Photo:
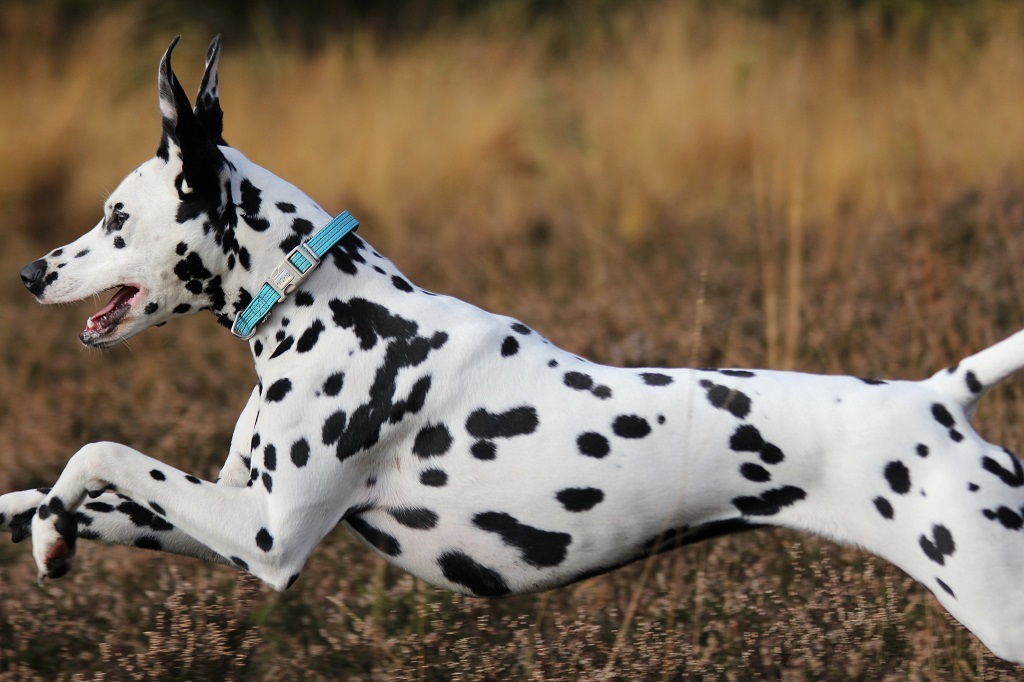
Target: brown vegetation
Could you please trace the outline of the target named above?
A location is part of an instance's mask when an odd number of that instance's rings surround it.
[[[267,39],[225,48],[220,75],[228,141],[337,212],[346,207],[362,220],[361,233],[418,283],[521,318],[561,345],[601,362],[641,365],[769,366],[870,376],[923,377],[1023,325],[1024,199],[1024,12],[995,4],[971,25],[941,25],[924,45],[912,34],[885,34],[863,15],[836,22],[818,35],[797,20],[763,23],[733,12],[660,4],[654,10],[622,12],[574,41],[542,24],[526,39],[488,26],[440,31],[385,49],[360,32],[310,54]],[[136,550],[84,545],[74,574],[38,591],[27,546],[0,543],[0,679],[590,679],[608,671],[612,679],[1013,679],[1018,675],[947,617],[927,591],[881,560],[813,538],[777,530],[720,539],[550,593],[497,602],[454,597],[393,570],[339,530],[316,551],[296,587],[279,596],[228,569]],[[33,49],[55,17],[7,4],[0,13],[0,272],[0,476],[0,491],[52,483],[69,454],[91,440],[118,440],[204,477],[215,475],[253,378],[246,349],[206,317],[190,318],[104,353],[82,351],[74,338],[91,304],[44,309],[34,305],[14,275],[22,264],[85,230],[98,219],[102,198],[157,146],[156,61],[171,35],[131,42],[137,18],[123,13],[94,20],[58,50]],[[1011,382],[984,401],[975,424],[991,440],[1020,450],[1021,383]],[[194,89],[207,36],[187,34],[175,57],[178,73]]]

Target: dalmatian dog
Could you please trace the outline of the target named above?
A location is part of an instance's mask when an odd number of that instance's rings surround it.
[[[559,349],[523,323],[417,287],[353,231],[318,244],[326,228],[340,223],[300,190],[248,160],[224,141],[218,89],[219,36],[212,42],[194,109],[171,69],[172,42],[159,65],[162,134],[156,156],[132,171],[104,204],[104,217],[90,232],[23,268],[21,278],[39,303],[68,303],[115,288],[111,302],[88,318],[79,340],[89,347],[111,347],[146,329],[204,309],[248,341],[259,380],[237,422],[225,463],[216,482],[202,480],[120,444],[88,443],[71,458],[53,487],[0,496],[0,527],[17,541],[31,537],[40,580],[68,573],[80,538],[178,553],[238,567],[280,591],[293,584],[314,547],[340,523],[386,560],[434,585],[471,595],[494,597],[545,590],[606,572],[647,556],[714,536],[769,525],[799,529],[863,548],[897,565],[932,591],[945,608],[1001,658],[1024,664],[1024,601],[1018,588],[1024,569],[1024,467],[1016,455],[982,440],[968,421],[985,390],[1024,366],[1024,331],[922,381],[886,381],[763,370],[602,367]],[[343,233],[356,222],[345,214]]]

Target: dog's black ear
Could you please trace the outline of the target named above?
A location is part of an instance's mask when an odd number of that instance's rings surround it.
[[[218,69],[221,35],[217,34],[212,40],[207,51],[205,70],[196,99],[194,110],[195,115],[211,140],[218,146],[228,146],[223,137],[223,113],[219,101],[218,78]]]
[[[221,198],[221,172],[226,166],[226,161],[214,142],[207,133],[192,109],[191,105],[171,67],[171,55],[180,35],[171,42],[161,61],[159,71],[159,97],[163,129],[157,156],[171,163],[177,156],[183,167],[177,183],[179,192],[182,196],[195,195],[217,200]]]

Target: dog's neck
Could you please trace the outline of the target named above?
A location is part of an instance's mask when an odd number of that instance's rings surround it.
[[[212,236],[228,256],[227,266],[221,274],[224,293],[223,303],[209,308],[222,325],[230,328],[236,316],[260,290],[291,250],[329,222],[334,217],[297,188],[250,161],[235,150],[223,146],[222,150],[232,166],[229,196],[221,226]],[[367,266],[365,255],[374,251],[355,234],[349,234],[325,256],[323,267],[342,272],[357,280]],[[288,308],[292,296],[282,301],[280,306]]]
[[[231,200],[227,205],[233,212],[233,226],[222,229],[224,235],[214,235],[228,256],[220,273],[224,292],[223,305],[209,307],[221,324],[230,328],[239,312],[253,299],[293,248],[330,222],[334,217],[299,189],[252,162],[235,150],[224,147],[223,151],[233,167],[231,178]],[[343,300],[353,298],[370,299],[388,308],[392,296],[407,300],[415,289],[391,262],[355,233],[349,233],[323,256],[320,266],[292,293],[278,303],[265,321],[256,327],[250,342],[259,373],[260,366],[292,332],[281,327],[291,321],[299,325],[308,314],[310,300],[327,296]],[[255,351],[261,347],[270,351],[264,354]],[[228,266],[233,256],[234,266]]]

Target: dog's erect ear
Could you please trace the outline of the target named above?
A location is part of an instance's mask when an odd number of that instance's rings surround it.
[[[171,54],[180,37],[173,40],[162,58],[159,70],[159,97],[163,129],[157,156],[169,162],[176,156],[180,158],[182,165],[182,173],[179,177],[178,186],[179,193],[184,196],[193,194],[219,200],[221,196],[220,174],[227,162],[192,110],[191,105],[171,67]]]
[[[218,78],[218,69],[221,35],[217,34],[212,40],[207,51],[205,72],[197,94],[194,112],[197,118],[211,140],[218,146],[228,146],[223,137],[223,113],[219,101]]]

